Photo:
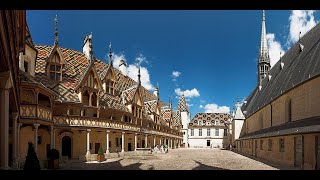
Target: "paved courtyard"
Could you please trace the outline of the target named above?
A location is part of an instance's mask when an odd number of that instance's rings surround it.
[[[60,169],[64,170],[276,170],[278,169],[273,167],[252,159],[246,157],[228,150],[210,149],[174,149],[169,151],[169,153],[165,154],[157,154],[153,157],[148,157],[144,159],[135,157],[125,157],[109,159],[106,161],[99,163],[95,161],[91,162],[78,162],[74,161],[60,164]]]

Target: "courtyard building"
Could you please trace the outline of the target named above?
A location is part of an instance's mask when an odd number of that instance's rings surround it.
[[[293,167],[303,169],[320,169],[320,110],[318,106],[320,103],[320,95],[318,91],[320,87],[320,25],[318,24],[297,41],[280,59],[270,70],[270,61],[266,36],[265,14],[263,10],[261,42],[258,65],[258,84],[244,102],[241,109],[245,117],[239,138],[235,140],[236,149],[238,152],[270,161],[289,167]]]
[[[171,102],[167,105],[159,97],[159,85],[152,93],[141,85],[140,67],[138,71],[138,82],[127,76],[126,62],[122,59],[118,69],[113,66],[113,50],[110,42],[109,51],[109,60],[108,64],[94,56],[93,39],[92,34],[85,36],[82,44],[83,50],[82,52],[60,46],[58,36],[58,17],[54,18],[54,36],[53,45],[37,45],[33,43],[32,36],[26,23],[25,11],[0,11],[1,39],[5,38],[0,47],[1,64],[0,69],[1,89],[0,107],[1,137],[1,168],[18,168],[23,165],[27,154],[28,142],[32,142],[42,167],[46,167],[47,154],[49,150],[54,148],[58,150],[63,161],[73,159],[91,161],[95,159],[101,145],[106,157],[113,153],[118,153],[122,156],[126,154],[134,153],[138,148],[152,148],[158,145],[166,145],[170,148],[180,148],[183,140],[181,114],[181,110],[173,110]]]

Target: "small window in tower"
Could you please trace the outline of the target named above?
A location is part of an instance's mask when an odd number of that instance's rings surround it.
[[[28,62],[26,61],[24,61],[24,68],[26,73],[28,73]]]

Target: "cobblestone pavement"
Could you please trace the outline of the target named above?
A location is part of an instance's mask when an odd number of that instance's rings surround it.
[[[276,170],[278,169],[273,167],[252,159],[246,157],[228,150],[210,149],[185,149],[170,149],[168,154],[157,154],[152,157],[147,157],[144,159],[136,157],[125,157],[109,159],[106,161],[100,163],[95,161],[89,162],[76,162],[76,161],[60,164],[60,169],[73,170],[142,170]]]

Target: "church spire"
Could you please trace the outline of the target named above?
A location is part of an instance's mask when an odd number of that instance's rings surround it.
[[[112,68],[113,65],[112,56],[112,48],[111,43],[110,41],[109,48],[109,64]]]
[[[58,45],[58,18],[56,14],[54,21],[55,21],[55,30],[54,34],[55,38],[54,41],[54,45]]]
[[[183,93],[179,101],[178,106],[178,110],[180,110],[182,112],[188,112],[188,108],[184,94]]]
[[[270,62],[269,52],[267,43],[266,34],[265,16],[265,11],[263,10],[262,22],[261,37],[261,41],[259,53],[258,68],[258,82],[260,87],[261,85],[261,83],[264,78],[271,67]]]

